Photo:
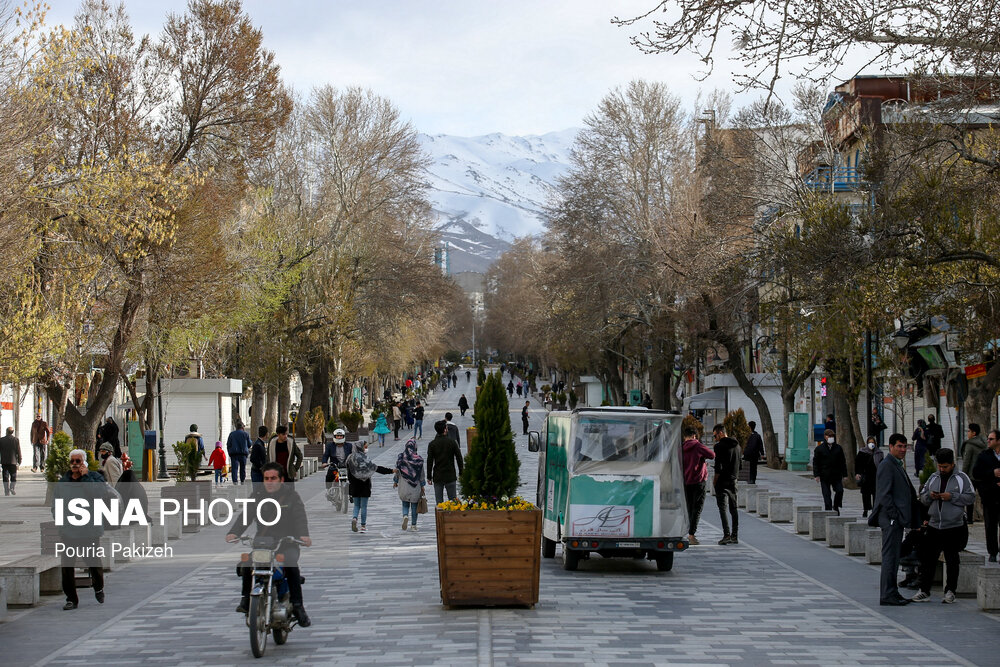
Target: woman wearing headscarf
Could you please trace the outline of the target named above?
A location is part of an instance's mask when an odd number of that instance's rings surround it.
[[[914,444],[914,459],[915,473],[918,477],[925,465],[925,461],[927,452],[927,426],[925,420],[918,418],[917,425],[912,437]]]
[[[352,522],[352,531],[359,532],[358,522],[359,514],[361,519],[360,532],[366,532],[367,507],[371,492],[371,478],[373,474],[394,474],[394,470],[379,466],[369,459],[367,454],[368,442],[360,442],[347,459],[349,493],[353,500],[354,507]]]
[[[402,530],[407,530],[408,523],[411,531],[417,531],[418,505],[420,499],[424,494],[424,489],[426,482],[423,458],[418,454],[417,443],[413,438],[406,442],[404,451],[398,455],[396,467],[397,471],[394,477],[394,483],[402,503]]]

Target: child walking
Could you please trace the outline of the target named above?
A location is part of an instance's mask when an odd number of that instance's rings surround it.
[[[221,441],[217,441],[214,449],[209,459],[209,463],[214,469],[214,476],[215,484],[218,485],[222,483],[224,476],[224,470],[226,463],[226,458]]]
[[[374,473],[385,474],[394,474],[395,470],[379,466],[369,459],[367,453],[369,443],[361,441],[347,459],[349,494],[353,499],[354,508],[351,529],[355,532],[359,531],[358,522],[359,514],[361,519],[360,532],[366,532],[367,507],[371,492],[371,478]]]
[[[376,425],[373,431],[378,437],[380,447],[383,447],[385,443],[385,437],[390,431],[387,425],[385,413],[381,413],[378,417]]]

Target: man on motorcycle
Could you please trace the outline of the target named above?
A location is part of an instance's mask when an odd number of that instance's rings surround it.
[[[291,484],[285,484],[286,472],[279,463],[271,462],[262,467],[263,483],[254,486],[254,503],[249,506],[247,514],[256,522],[258,509],[262,520],[273,525],[258,524],[255,538],[271,538],[277,540],[287,536],[297,536],[307,546],[311,546],[307,517],[302,500]],[[285,544],[280,552],[284,557],[283,571],[289,587],[289,598],[300,627],[309,627],[311,622],[303,606],[302,584],[298,565],[299,547],[295,544]],[[242,569],[242,597],[236,612],[248,613],[253,576],[251,568],[247,567]],[[227,542],[236,542],[249,525],[244,525],[244,518],[241,514],[235,520],[225,538]],[[278,512],[273,503],[260,503],[265,499],[272,499],[278,503],[280,514],[275,517]]]

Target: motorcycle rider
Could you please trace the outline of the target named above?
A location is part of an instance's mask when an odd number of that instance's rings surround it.
[[[291,535],[296,536],[307,546],[311,546],[307,517],[302,500],[291,484],[285,484],[287,475],[280,463],[270,462],[262,467],[263,483],[254,486],[253,498],[255,502],[248,509],[248,514],[256,523],[258,507],[262,519],[268,523],[275,521],[276,510],[273,503],[260,504],[263,499],[274,499],[280,507],[280,513],[273,525],[258,524],[255,539],[263,537],[277,539]],[[293,613],[301,627],[308,627],[312,624],[303,606],[302,582],[298,565],[299,545],[284,543],[279,551],[284,557],[283,573],[289,587],[289,598],[293,609]],[[240,613],[248,613],[253,576],[251,567],[243,567],[242,572],[242,589],[240,605],[235,610]],[[225,538],[227,542],[235,542],[247,528],[241,513],[235,520]]]

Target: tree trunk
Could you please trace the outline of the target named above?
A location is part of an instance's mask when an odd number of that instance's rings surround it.
[[[265,420],[265,402],[264,385],[260,382],[256,382],[251,385],[252,395],[250,422],[250,431],[251,437],[256,437],[259,426],[263,424]]]
[[[624,384],[622,376],[619,372],[617,363],[618,359],[611,351],[605,350],[603,354],[609,391],[612,397],[612,403],[615,405],[625,405],[624,394]]]
[[[779,461],[778,442],[774,430],[772,417],[768,406],[763,396],[745,372],[741,350],[736,346],[732,349],[725,343],[720,341],[727,350],[729,357],[729,366],[739,386],[753,403],[757,410],[761,423],[761,433],[764,444],[767,465],[772,468],[779,468]]]
[[[672,406],[671,398],[672,398],[670,383],[666,374],[662,369],[655,365],[650,368],[650,396],[653,408],[660,409],[671,410]]]
[[[305,414],[309,410],[314,387],[314,376],[311,368],[301,367],[297,369],[302,387],[302,393],[300,399],[298,413],[293,426],[293,434],[296,436],[305,436]]]
[[[330,364],[324,357],[316,366],[313,373],[312,395],[309,404],[310,411],[317,407],[321,408],[325,415],[329,418],[330,406]]]
[[[279,393],[276,386],[268,386],[266,397],[266,410],[264,418],[264,425],[267,426],[269,433],[274,433],[277,421],[279,397]]]

